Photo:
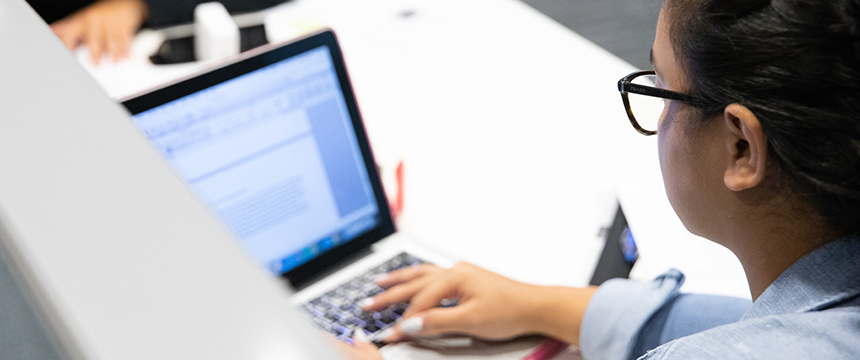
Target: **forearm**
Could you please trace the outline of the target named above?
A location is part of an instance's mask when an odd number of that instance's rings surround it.
[[[579,345],[580,327],[584,313],[597,287],[580,288],[562,287],[549,287],[533,286],[533,295],[528,297],[528,303],[525,308],[529,333],[538,333],[558,339],[574,345]]]

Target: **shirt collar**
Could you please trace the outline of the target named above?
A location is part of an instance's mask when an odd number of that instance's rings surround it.
[[[755,302],[750,310],[743,316],[742,320],[780,314],[825,310],[855,300],[860,294],[860,234],[855,234],[825,245],[800,259],[781,274],[761,295]]]

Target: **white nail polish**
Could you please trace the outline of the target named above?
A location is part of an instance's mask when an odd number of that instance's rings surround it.
[[[472,338],[466,337],[460,337],[458,338],[451,338],[429,339],[416,339],[417,343],[422,346],[437,348],[461,348],[468,347],[472,346],[473,342]]]
[[[394,332],[393,328],[389,328],[383,331],[375,334],[377,335],[375,336],[368,340],[375,341],[382,341],[387,338],[391,336]]]
[[[440,305],[444,307],[452,306],[453,305],[459,302],[459,298],[445,298],[440,301]]]
[[[354,336],[355,340],[362,342],[367,342],[367,337],[364,331],[360,329],[357,329]]]
[[[419,317],[414,317],[404,321],[400,324],[399,328],[402,333],[409,334],[415,334],[421,331],[423,327],[423,318]]]
[[[362,300],[357,303],[358,306],[363,308],[364,307],[370,306],[374,304],[374,299],[372,298],[367,298],[363,300]]]
[[[386,280],[390,277],[389,276],[388,274],[380,274],[375,276],[374,281],[378,283]]]

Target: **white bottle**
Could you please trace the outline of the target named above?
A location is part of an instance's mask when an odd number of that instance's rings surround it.
[[[195,57],[199,61],[215,60],[240,53],[240,35],[238,27],[224,6],[218,2],[209,2],[197,5],[194,11],[195,47]]]

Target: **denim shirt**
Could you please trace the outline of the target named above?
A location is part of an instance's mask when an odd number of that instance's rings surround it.
[[[668,271],[649,284],[626,280],[612,280],[602,285],[595,294],[586,310],[581,327],[580,348],[583,357],[588,360],[609,359],[625,360],[638,357],[637,348],[651,349],[639,359],[721,359],[860,359],[860,236],[854,235],[828,244],[802,258],[781,274],[749,308],[749,301],[726,297],[691,295],[678,293],[685,277],[676,270]]]

